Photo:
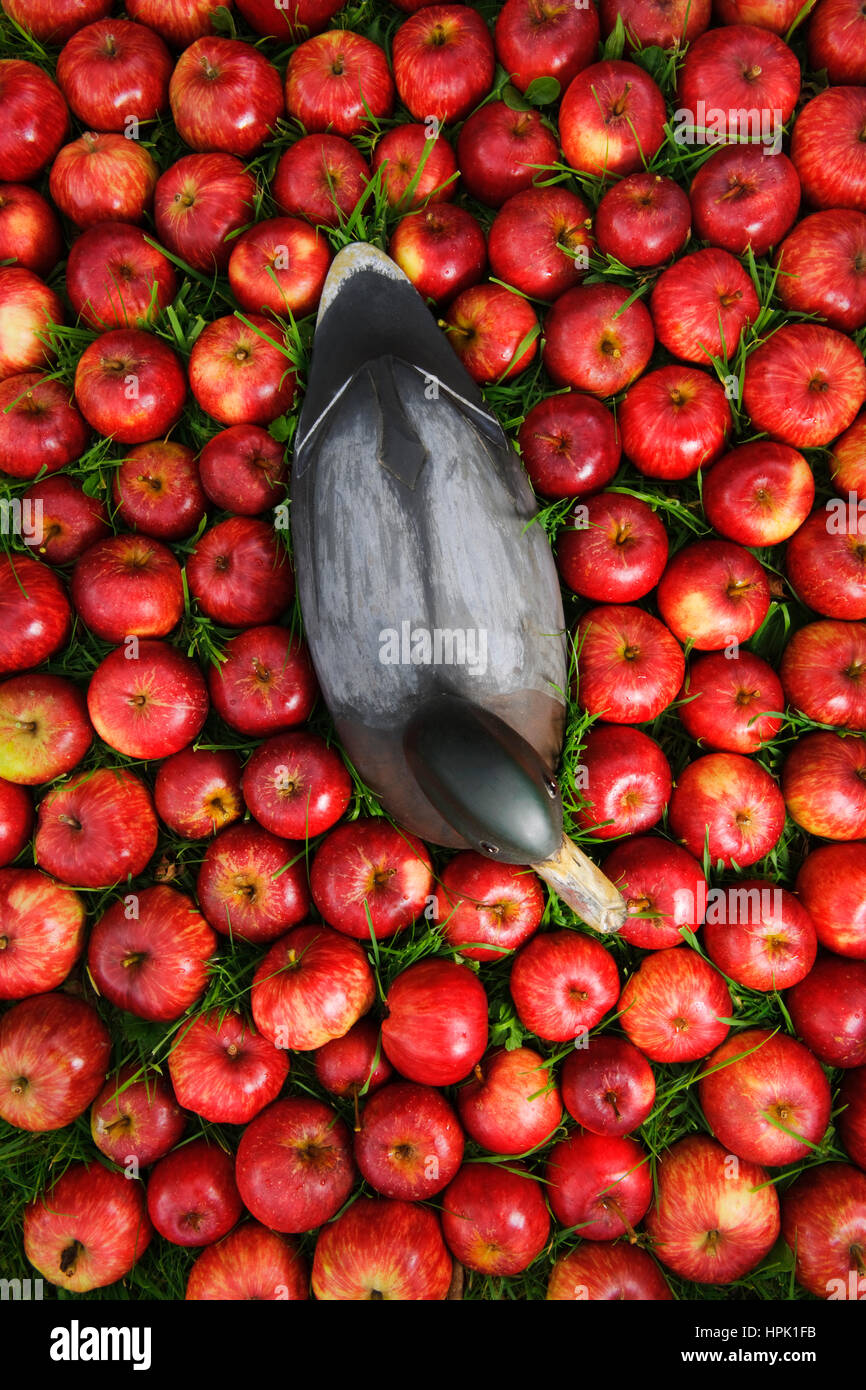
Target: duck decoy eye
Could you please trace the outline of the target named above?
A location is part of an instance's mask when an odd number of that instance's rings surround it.
[[[556,780],[551,777],[545,777],[545,786],[549,796],[554,800],[558,793],[558,785]]]
[[[495,856],[500,852],[498,847],[488,842],[481,841],[480,846],[483,852],[488,855]]]

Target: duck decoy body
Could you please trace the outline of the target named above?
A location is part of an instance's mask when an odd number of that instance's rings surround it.
[[[341,743],[355,767],[399,825],[433,844],[475,850],[498,861],[533,865],[589,925],[615,931],[625,919],[625,903],[611,883],[563,834],[561,797],[555,775],[564,730],[566,677],[565,626],[557,574],[545,531],[533,523],[536,503],[518,456],[410,281],[382,251],[359,242],[342,250],[332,264],[320,304],[306,398],[300,415],[292,473],[292,533],[299,598],[311,656]]]

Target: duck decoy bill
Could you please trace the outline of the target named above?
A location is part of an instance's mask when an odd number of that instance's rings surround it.
[[[532,866],[588,925],[605,932],[619,930],[627,914],[620,892],[563,832],[562,800],[555,774],[564,732],[567,678],[565,626],[557,571],[521,461],[411,282],[381,250],[357,242],[335,256],[320,301],[307,391],[298,426],[292,472],[291,515],[298,592],[309,648],[324,698],[347,756],[398,825],[432,844],[474,850],[496,861]]]

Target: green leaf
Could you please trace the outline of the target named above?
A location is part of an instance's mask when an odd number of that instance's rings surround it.
[[[604,43],[602,53],[603,60],[617,60],[622,58],[625,48],[626,33],[621,14],[617,13],[616,25]]]
[[[513,84],[509,83],[502,89],[501,98],[508,108],[517,111],[526,111],[531,109],[531,104],[518,90]]]
[[[292,429],[290,421],[286,415],[282,415],[272,422],[268,428],[268,433],[278,442],[282,443],[287,441],[292,433]]]
[[[534,78],[527,88],[524,94],[526,100],[534,106],[545,106],[554,103],[559,97],[561,90],[560,84],[556,78],[548,76]]]

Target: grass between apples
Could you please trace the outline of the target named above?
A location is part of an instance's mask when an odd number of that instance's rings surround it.
[[[32,1277],[21,1243],[22,1209],[73,1163],[96,1158],[87,1113],[63,1131],[33,1136],[0,1122],[0,1277]],[[243,1005],[260,952],[242,941],[223,942],[206,994],[190,1014],[168,1026],[152,1024],[112,1008],[98,997],[82,965],[69,982],[95,1004],[112,1030],[115,1066],[134,1062],[144,1075],[163,1072],[175,1037],[199,1011]],[[654,1172],[659,1155],[677,1138],[707,1129],[694,1085],[706,1062],[654,1068],[658,1088],[655,1109],[635,1136],[645,1146]],[[238,309],[226,279],[205,277],[172,258],[185,273],[177,298],[155,328],[185,360],[207,321]],[[611,486],[643,499],[660,513],[673,551],[711,531],[700,508],[700,477],[668,486],[641,477],[626,462]],[[793,1279],[793,1257],[781,1240],[755,1272],[724,1288],[691,1284],[664,1271],[677,1298],[691,1300],[783,1300],[811,1298]],[[84,1298],[181,1300],[195,1254],[156,1237],[139,1265],[121,1282]],[[191,894],[207,842],[180,840],[163,830],[150,874],[127,885],[85,894],[92,921],[118,893],[161,879]],[[529,1269],[517,1277],[493,1279],[466,1271],[463,1298],[469,1300],[543,1300],[552,1261],[580,1235],[553,1226],[548,1247]],[[536,1047],[551,1067],[571,1050],[528,1035],[516,1017],[507,987],[508,958],[480,970],[490,1003],[491,1044]],[[770,573],[775,594],[767,619],[747,647],[776,666],[790,632],[810,618],[785,588],[778,549],[754,551]],[[392,977],[423,956],[448,953],[436,928],[422,918],[394,940],[371,944],[370,956],[384,993]],[[486,398],[512,439],[531,406],[555,389],[537,359],[520,377],[486,389]],[[735,376],[741,386],[746,356],[782,318],[770,261],[746,258],[763,310],[733,359],[713,363],[721,380]],[[335,250],[353,240],[368,240],[386,248],[390,232],[404,210],[390,208],[374,178],[369,203],[328,234]],[[101,438],[68,470],[88,495],[104,497],[112,515],[111,482],[124,450]],[[376,0],[359,0],[338,13],[333,25],[365,34],[389,51],[392,34],[405,15]],[[218,660],[230,632],[209,621],[189,599],[176,643],[205,666]],[[734,1006],[733,1029],[759,1026],[790,1031],[790,1021],[779,995],[754,993],[730,982]],[[68,646],[45,669],[85,684],[109,648],[77,621]],[[576,829],[573,773],[590,720],[571,703],[561,765],[566,828],[592,850],[593,838]],[[808,839],[789,819],[777,847],[747,873],[791,888]],[[261,188],[254,221],[276,214],[268,189],[280,153],[304,132],[294,122],[284,120],[251,167]],[[650,725],[641,726],[663,745],[675,776],[701,751],[685,733],[673,705]],[[714,147],[679,146],[669,128],[667,140],[648,167],[687,185]],[[0,57],[24,57],[53,73],[58,50],[45,50],[0,14]],[[71,386],[77,358],[96,334],[78,327],[57,327],[52,336],[57,358],[52,374]],[[634,272],[610,258],[593,255],[587,280],[621,282],[633,297],[646,296],[658,272]],[[169,119],[161,119],[141,131],[162,171],[188,152]],[[649,48],[636,54],[671,102],[683,51]],[[313,317],[285,325],[287,360],[303,386],[315,322]],[[556,164],[540,173],[539,182],[564,182],[595,208],[605,188],[603,181]],[[198,450],[221,428],[191,400],[174,437]],[[212,711],[197,746],[236,749],[242,758],[257,745],[231,730]],[[776,776],[789,743],[814,724],[790,716],[776,739],[763,747],[757,757]],[[832,1122],[827,1136],[804,1163],[771,1172],[770,1180],[783,1189],[802,1167],[845,1157],[836,1142]],[[96,740],[82,767],[132,766],[150,782],[157,767],[123,757]],[[287,1092],[320,1095],[309,1055],[292,1053]],[[241,1130],[191,1118],[186,1141],[204,1134],[227,1149],[235,1149]],[[351,767],[354,794],[347,817],[384,814],[375,796]],[[566,522],[569,504],[539,501],[538,520],[553,541]],[[825,75],[808,73],[801,28],[789,38],[804,71],[802,102],[826,85]],[[805,450],[814,471],[819,502],[832,495],[825,450]],[[412,118],[399,107],[393,119],[377,123],[355,142],[368,155],[382,131]],[[606,941],[625,980],[642,954],[615,939]],[[543,924],[574,928],[578,919],[560,900],[550,897]],[[289,449],[297,421],[297,409],[276,421],[270,432]],[[555,122],[557,94],[547,85],[533,94],[543,115]],[[523,100],[498,68],[492,94],[518,106]],[[224,33],[257,42],[237,16],[222,13]],[[259,40],[277,67],[284,71],[292,47]],[[488,230],[495,213],[461,194],[458,198]],[[736,399],[731,400],[738,443],[753,437]],[[564,1125],[527,1162],[540,1177],[550,1143],[567,1132]],[[588,604],[565,592],[566,618],[570,628]],[[310,723],[329,740],[335,735],[321,704]],[[491,23],[501,7],[493,0],[473,6]],[[614,32],[603,56],[620,57],[623,36]],[[63,263],[49,275],[49,284],[64,296]],[[488,1162],[510,1162],[486,1154],[469,1142],[466,1155]],[[711,885],[734,877],[705,862]],[[351,1125],[352,1105],[326,1097]],[[198,536],[173,547],[182,563]],[[4,480],[6,496],[22,491],[30,484]],[[619,1030],[612,1014],[592,1032]],[[647,370],[671,359],[659,347]],[[6,549],[24,549],[17,537],[2,535]],[[299,1238],[311,1259],[316,1233]],[[297,604],[285,621],[302,628]],[[71,1297],[46,1283],[46,1297]],[[449,856],[433,849],[437,871]],[[835,1093],[841,1074],[827,1071]],[[315,840],[303,848],[309,860],[316,849]],[[289,530],[278,532],[290,551]],[[866,347],[865,329],[854,338]],[[651,596],[641,604],[654,612]],[[47,192],[47,176],[36,186]]]

